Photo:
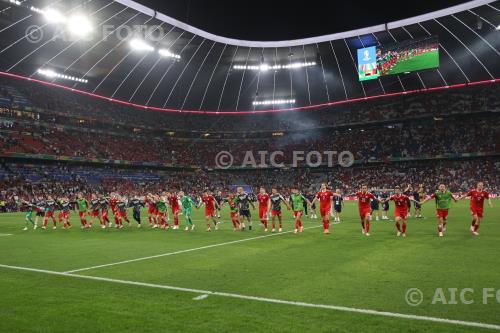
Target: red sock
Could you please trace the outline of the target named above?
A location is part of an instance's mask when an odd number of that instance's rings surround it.
[[[474,231],[477,231],[479,229],[480,225],[481,224],[475,224],[474,227]]]
[[[179,223],[178,216],[176,213],[174,216],[174,225],[177,226],[178,226]]]
[[[273,220],[272,224],[272,228],[275,229],[275,223]]]
[[[472,224],[470,225],[474,227],[476,223],[475,224],[475,219],[473,219],[471,223]]]
[[[328,220],[324,220],[323,223],[324,230],[328,230],[329,229],[329,225],[330,221]]]
[[[267,220],[263,220],[261,221],[265,228],[266,230],[268,228],[268,224]]]
[[[405,234],[406,233],[406,229],[407,225],[406,222],[403,222],[402,227],[402,233]]]
[[[367,229],[365,229],[367,233],[369,233],[370,227],[370,221],[366,221],[365,224],[365,228]]]
[[[365,221],[363,220],[361,220],[362,229],[365,230]]]
[[[299,222],[297,219],[295,222],[295,229],[298,229],[299,227]]]
[[[396,222],[396,227],[399,233],[400,231],[401,233],[401,227],[399,222]]]
[[[149,224],[152,224],[152,218],[150,215],[148,218]]]

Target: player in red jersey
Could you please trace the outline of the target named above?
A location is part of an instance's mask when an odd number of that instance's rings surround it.
[[[119,216],[117,207],[118,201],[117,194],[113,192],[112,191],[111,196],[109,202],[110,207],[114,218],[115,225],[116,227],[119,226]]]
[[[312,203],[313,206],[318,200],[320,203],[320,214],[322,218],[324,230],[325,235],[330,233],[329,228],[330,222],[329,218],[333,200],[333,197],[340,196],[340,195],[331,191],[327,189],[327,184],[322,182],[320,191],[317,194],[315,198]]]
[[[155,212],[156,209],[155,204],[154,198],[152,194],[153,193],[148,193],[146,197],[146,203],[148,206],[148,219],[150,226],[157,225],[156,217]]]
[[[264,231],[267,232],[268,230],[268,213],[270,206],[270,197],[266,192],[266,191],[264,187],[260,187],[260,191],[257,197],[257,198],[259,205],[259,218],[260,222],[264,225]]]
[[[174,224],[173,228],[174,230],[179,229],[179,221],[178,217],[180,208],[179,201],[179,200],[176,194],[174,193],[167,192],[167,197],[169,205],[170,205],[174,220]]]
[[[205,190],[203,194],[199,203],[198,208],[203,204],[205,205],[205,216],[207,228],[207,232],[211,231],[211,226],[210,219],[214,223],[215,229],[218,230],[218,222],[216,218],[215,211],[216,207],[218,207],[218,205],[215,199],[215,198],[209,190]]]
[[[240,222],[238,214],[238,201],[236,195],[233,193],[229,193],[227,197],[228,198],[223,199],[220,208],[221,209],[223,205],[227,202],[229,206],[230,210],[230,216],[232,221],[233,227],[233,231],[237,231],[240,230]]]
[[[397,237],[401,236],[406,237],[407,220],[409,213],[408,201],[412,201],[418,203],[418,201],[401,193],[401,189],[398,185],[395,189],[394,194],[387,199],[380,199],[381,202],[384,203],[390,200],[394,201],[395,205],[395,222],[397,230]],[[399,223],[402,222],[402,225]]]
[[[476,187],[476,189],[471,190],[467,193],[458,198],[459,200],[466,197],[470,197],[470,208],[472,217],[472,222],[470,230],[473,235],[480,235],[477,231],[479,229],[481,221],[483,217],[484,211],[484,200],[487,199],[488,201],[488,205],[492,208],[492,203],[488,192],[484,191],[484,186],[483,182],[479,182]]]
[[[370,236],[369,232],[370,228],[370,215],[371,211],[370,200],[375,199],[375,196],[371,193],[368,192],[368,185],[362,185],[361,190],[349,196],[356,196],[358,199],[358,205],[361,222],[362,228],[362,233],[367,236]]]
[[[99,201],[96,194],[92,194],[91,196],[90,205],[90,209],[91,211],[90,216],[90,220],[89,225],[92,226],[95,218],[100,221],[100,222],[102,226],[102,223],[100,217],[100,208]]]
[[[101,210],[101,229],[105,229],[107,224],[111,227],[111,223],[108,217],[109,212],[108,214],[109,199],[105,198],[103,194],[99,194],[99,206]]]

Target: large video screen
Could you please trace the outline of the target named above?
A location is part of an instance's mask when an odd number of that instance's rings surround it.
[[[429,38],[417,40],[411,40],[387,46],[362,48],[358,50],[358,63],[359,81],[374,79],[383,76],[420,71],[439,67],[439,42],[437,37],[429,37]],[[375,64],[372,60],[375,59]]]

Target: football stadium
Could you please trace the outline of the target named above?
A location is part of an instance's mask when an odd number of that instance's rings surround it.
[[[359,3],[322,3],[206,1],[88,0],[0,0],[0,332],[500,332],[500,0],[468,0],[402,3],[390,0],[363,6]]]

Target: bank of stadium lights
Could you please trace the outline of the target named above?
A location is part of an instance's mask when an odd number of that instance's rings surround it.
[[[76,14],[70,17],[67,17],[57,9],[51,8],[42,9],[33,6],[25,7],[36,13],[42,15],[49,24],[66,24],[67,29],[70,33],[79,37],[84,37],[88,35],[92,32],[93,28],[92,23],[85,15],[80,14]],[[15,0],[9,0],[9,4],[10,3],[17,6],[23,6],[21,1]]]
[[[92,24],[88,19],[88,18],[83,15],[80,14],[76,14],[69,19],[67,23],[67,27],[69,32],[74,35],[81,37],[85,37],[91,33],[93,29]]]
[[[76,77],[63,74],[61,74],[49,69],[38,69],[37,73],[43,76],[50,78],[67,80],[80,83],[88,83],[87,79],[78,78]]]
[[[132,49],[139,51],[153,52],[155,49],[155,48],[144,41],[140,39],[135,38],[130,41],[130,45]]]
[[[151,52],[155,51],[155,48],[142,39],[135,38],[130,41],[130,46],[133,50],[140,51]],[[166,58],[172,58],[177,60],[181,60],[181,56],[170,51],[166,49],[159,49],[158,52],[159,55]]]
[[[164,49],[160,49],[158,52],[161,56],[171,58],[177,59],[181,59],[181,56],[173,53],[168,50]]]
[[[497,31],[500,31],[500,26],[499,24],[496,28]]]
[[[65,23],[66,21],[66,17],[59,11],[55,9],[49,8],[50,9],[42,10],[42,14],[47,22],[51,24],[56,24]]]
[[[253,104],[255,106],[269,106],[276,105],[291,104],[295,104],[295,99],[279,99],[275,100],[270,100],[254,101]]]
[[[258,65],[235,65],[234,64],[233,69],[238,70],[246,70],[261,71],[263,72],[271,70],[276,70],[274,71],[285,69],[295,69],[307,67],[311,67],[316,65],[316,62],[294,62],[296,63],[292,63],[284,65],[271,65],[263,63],[264,64]]]

